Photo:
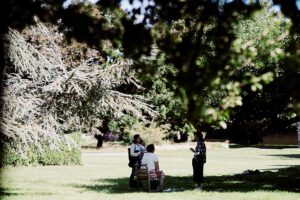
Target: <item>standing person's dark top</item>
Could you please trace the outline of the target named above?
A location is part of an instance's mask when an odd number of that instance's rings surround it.
[[[191,148],[191,151],[194,152],[194,156],[192,161],[193,169],[193,179],[197,184],[197,189],[202,189],[203,177],[203,173],[204,163],[206,163],[206,148],[205,141],[201,133],[200,135],[196,135],[197,138],[198,136],[198,141],[196,146],[195,149]]]
[[[131,163],[132,167],[132,171],[130,177],[130,184],[129,182],[130,187],[136,187],[136,181],[134,179],[135,173],[136,175],[135,166],[136,164],[140,164],[141,162],[141,160],[145,150],[145,148],[143,144],[143,141],[139,134],[135,134],[133,140],[133,144],[131,145],[130,152],[130,156],[135,159],[132,160],[134,160],[133,162],[135,163]]]

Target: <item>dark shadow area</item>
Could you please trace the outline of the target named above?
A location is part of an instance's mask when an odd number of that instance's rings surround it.
[[[274,156],[272,157],[276,156],[274,157],[280,157],[295,158],[300,158],[300,153],[298,154],[284,154],[270,155],[266,155],[269,156]]]
[[[205,177],[203,188],[204,191],[217,192],[248,192],[260,190],[267,191],[275,191],[296,192],[300,192],[300,166],[292,166],[294,167],[282,168],[275,172],[269,171],[255,171],[255,173],[248,173],[238,174],[230,176],[211,176]],[[128,178],[118,178],[116,179],[107,179],[95,180],[94,184],[90,185],[75,185],[75,187],[84,189],[85,190],[89,190],[114,194],[137,192],[137,190],[128,187]],[[170,188],[174,191],[179,191],[194,190],[194,184],[192,181],[192,177],[186,176],[181,177],[179,176],[166,176],[165,180],[164,189]],[[145,192],[147,187],[144,187],[138,191]]]
[[[247,145],[233,144],[229,144],[229,148],[233,148],[231,149],[238,148],[246,148],[251,147],[253,146]]]
[[[140,187],[138,191],[136,188],[130,188],[129,185],[129,178],[119,178],[115,179],[103,179],[95,180],[94,184],[90,185],[70,185],[73,187],[82,188],[86,190],[89,190],[114,194],[128,193],[137,192],[147,192],[147,184],[144,180],[142,183],[142,187]],[[163,189],[171,188],[183,191],[185,190],[189,190],[193,189],[194,184],[192,181],[192,177],[180,177],[166,176],[165,179],[164,187]]]
[[[231,149],[238,148],[249,148],[249,147],[253,148],[268,149],[285,149],[298,148],[298,146],[296,145],[247,145],[233,144],[229,144],[229,148],[233,148]]]
[[[285,168],[286,167],[290,167],[290,168],[294,167],[298,168],[296,167],[300,168],[300,165],[287,165],[281,164],[283,165],[269,165],[272,166],[276,166],[280,168],[275,168],[269,169],[271,168],[265,169],[261,169],[259,170],[268,171],[281,170]]]
[[[258,145],[257,147],[261,149],[287,149],[294,148],[298,148],[298,146],[296,145]]]
[[[45,192],[37,192],[30,190],[28,192],[24,192],[22,189],[22,192],[16,192],[16,190],[13,190],[9,188],[6,188],[0,187],[0,199],[4,198],[5,197],[14,196],[31,195],[31,194],[34,195],[43,195],[47,196],[52,195],[55,193]]]
[[[0,199],[4,198],[6,195],[6,197],[9,196],[16,196],[31,195],[29,194],[34,195],[40,195],[38,196],[42,195],[49,196],[49,195],[53,195],[53,193],[41,192],[36,192],[32,193],[22,192],[18,193],[14,192],[7,192],[3,191],[5,192],[0,192]]]

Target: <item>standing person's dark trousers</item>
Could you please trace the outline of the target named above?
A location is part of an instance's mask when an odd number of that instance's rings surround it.
[[[132,187],[137,187],[137,183],[135,179],[134,181],[134,176],[136,175],[136,171],[138,166],[141,165],[141,161],[139,157],[136,159],[138,159],[134,164],[132,168],[132,171],[130,177],[129,186]]]
[[[130,187],[136,187],[136,180],[135,182],[134,177],[136,173],[136,169],[133,165],[131,174],[130,179]]]
[[[197,183],[200,187],[203,182],[203,172],[204,162],[202,160],[198,160],[194,158],[193,158],[192,162],[193,170],[193,181]]]
[[[132,187],[136,187],[137,185],[137,183],[135,179],[134,181],[134,175],[135,177],[136,173],[137,166],[141,164],[141,160],[140,157],[136,157],[132,165],[132,171],[130,177],[129,186]]]

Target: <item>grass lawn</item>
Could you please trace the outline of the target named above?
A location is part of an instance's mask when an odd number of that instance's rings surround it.
[[[18,199],[22,200],[47,199],[86,199],[90,200],[97,199],[101,200],[134,199],[142,200],[151,199],[168,199],[173,200],[180,199],[242,199],[281,200],[285,199],[294,200],[300,200],[300,149],[294,148],[233,148],[231,149],[208,147],[207,163],[205,166],[205,182],[203,191],[195,191],[191,177],[192,173],[191,159],[192,155],[189,151],[187,145],[169,149],[163,148],[158,148],[156,152],[160,157],[160,161],[161,167],[167,175],[165,181],[165,189],[172,188],[174,192],[149,193],[128,188],[128,178],[131,170],[127,165],[128,161],[126,148],[107,149],[96,151],[86,151],[82,153],[83,166],[57,166],[35,167],[26,167],[8,168],[2,169],[1,194],[1,199]],[[259,173],[249,174],[242,174],[246,170],[257,170],[261,171]]]

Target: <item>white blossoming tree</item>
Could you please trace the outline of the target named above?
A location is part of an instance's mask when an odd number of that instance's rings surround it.
[[[90,48],[86,48],[84,54],[81,45],[66,45],[62,34],[60,34],[56,27],[47,26],[38,21],[37,25],[28,27],[21,33],[15,30],[11,29],[5,37],[9,51],[6,52],[7,62],[4,81],[2,99],[3,115],[1,119],[1,129],[5,146],[10,146],[10,151],[21,158],[4,162],[8,164],[14,164],[23,163],[22,159],[30,163],[30,151],[38,152],[41,159],[46,155],[45,146],[50,152],[54,150],[62,151],[62,145],[69,151],[78,150],[78,145],[72,138],[63,133],[68,130],[75,131],[85,127],[92,127],[94,123],[101,121],[101,116],[111,115],[117,118],[127,113],[145,121],[147,116],[155,117],[157,113],[143,96],[123,93],[117,90],[120,85],[129,84],[141,88],[132,68],[133,61],[125,59],[104,59],[99,52]],[[108,41],[103,47],[111,48]],[[50,163],[40,162],[46,164]]]

